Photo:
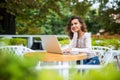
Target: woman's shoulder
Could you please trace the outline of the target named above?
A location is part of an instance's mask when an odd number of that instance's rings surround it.
[[[84,36],[86,37],[91,36],[91,33],[89,32],[85,32]]]

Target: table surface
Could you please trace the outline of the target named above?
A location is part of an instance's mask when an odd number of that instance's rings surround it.
[[[41,52],[31,52],[27,53],[23,56],[31,56],[29,57],[34,56],[35,56],[35,55],[40,58],[41,61],[50,62],[63,61],[71,61],[82,60],[87,58],[87,54],[86,53],[82,53],[74,55],[70,54],[65,55],[57,53],[53,53]]]

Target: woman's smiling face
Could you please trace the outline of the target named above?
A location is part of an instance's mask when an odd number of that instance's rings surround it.
[[[81,30],[81,26],[82,26],[78,19],[73,19],[71,22],[71,28],[72,32],[76,32],[80,30]]]

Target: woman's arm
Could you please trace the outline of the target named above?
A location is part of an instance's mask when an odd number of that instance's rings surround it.
[[[69,52],[74,54],[75,53],[79,53],[83,52],[88,53],[92,53],[91,39],[91,35],[87,33],[87,34],[84,39],[84,43],[81,43],[86,45],[83,47],[85,48],[76,48],[77,44],[77,40],[78,34],[76,33],[74,33],[73,39],[71,41],[69,47],[63,50],[63,52]],[[82,44],[80,44],[80,45],[81,45]]]
[[[85,37],[85,44],[86,48],[90,48],[91,50],[92,46],[91,39],[91,34],[89,33],[87,33]]]
[[[80,45],[84,44],[84,48],[74,48],[76,47],[72,48],[72,52],[76,52],[74,51],[81,52],[85,52],[90,53],[92,50],[91,39],[91,35],[89,33],[85,33],[87,34],[83,37],[86,37],[84,39],[84,43],[80,44]]]
[[[69,48],[75,48],[76,47],[78,34],[79,33],[75,32],[73,34],[73,39],[70,41]]]

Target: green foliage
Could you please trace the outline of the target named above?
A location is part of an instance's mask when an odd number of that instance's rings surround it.
[[[52,70],[46,70],[44,69],[40,70],[40,71],[35,69],[35,67],[37,64],[39,60],[38,55],[32,56],[33,57],[28,56],[22,57],[18,56],[13,53],[14,54],[7,52],[9,51],[4,51],[3,53],[0,49],[0,60],[1,58],[0,63],[0,80],[64,80],[64,78],[62,76],[58,75],[58,73],[56,71]],[[109,64],[104,67],[100,69],[93,69],[92,71],[92,69],[86,72],[83,72],[82,76],[81,73],[78,71],[77,73],[75,69],[72,69],[69,74],[70,76],[69,75],[69,80],[119,80],[120,78],[120,72],[117,68],[116,70],[116,65],[115,65],[111,63]],[[39,54],[38,51],[37,54]]]
[[[98,33],[101,28],[102,25],[99,23],[100,22],[96,20],[98,15],[98,11],[96,10],[89,10],[89,12],[87,12],[87,17],[86,15],[85,20],[87,27],[88,31],[92,33],[93,34],[94,34]]]
[[[117,39],[104,39],[100,40],[92,39],[92,45],[95,46],[104,46],[112,48],[116,50],[118,50],[120,47],[119,40]]]
[[[79,0],[55,0],[57,1],[51,0],[2,0],[0,3],[0,8],[6,9],[7,12],[11,14],[16,16],[16,26],[17,30],[16,34],[65,34],[64,31],[66,24],[71,15],[76,15],[83,17],[87,23],[89,31],[95,34],[96,33],[100,30],[99,29],[103,28],[107,31],[112,34],[120,34],[120,29],[119,19],[120,17],[118,16],[118,18],[114,19],[112,15],[112,14],[116,15],[119,15],[120,9],[120,1],[113,0],[113,2],[111,2],[112,7],[106,6],[109,0],[84,0],[80,2]],[[91,8],[92,5],[97,2],[101,4],[100,5],[99,8],[92,11]],[[3,18],[1,14],[0,16],[0,20],[4,19]],[[1,28],[0,30],[3,34],[4,32]],[[114,5],[115,4],[117,5]],[[119,22],[116,22],[117,21]]]
[[[0,38],[0,46],[10,45],[10,39],[8,38]]]
[[[25,13],[24,16],[17,16],[16,19],[17,24],[16,25],[16,30],[17,32],[15,33],[20,34],[39,34],[44,33],[44,32],[41,27],[41,21],[40,14],[38,9],[32,9],[34,10],[29,9],[25,9],[24,12]]]
[[[24,14],[25,9],[31,9],[38,8],[39,7],[39,3],[38,0],[33,1],[35,0],[2,0],[0,3],[0,8],[5,8],[6,9],[8,13],[16,15],[22,15],[22,17],[25,13]]]
[[[0,51],[0,60],[1,58],[0,63],[0,80],[35,80],[37,76],[37,71],[35,69],[35,65],[37,64],[38,60],[39,59],[35,57],[29,58],[25,58],[18,56],[13,53],[14,54],[10,53],[10,55],[8,51]]]
[[[60,42],[61,46],[66,45],[67,43],[67,46],[70,42],[71,41],[67,38],[60,38],[59,36],[58,41]]]
[[[44,33],[42,29],[39,27],[33,27],[35,26],[30,27],[32,26],[28,27],[27,26],[21,27],[20,24],[18,28],[17,26],[17,30],[16,34],[29,34],[33,35],[36,34],[40,34]],[[26,23],[25,23],[26,25],[28,24]]]
[[[111,7],[107,6],[104,6],[107,4],[108,0],[102,0],[104,1],[99,1],[100,3],[100,8],[98,9],[99,11],[99,13],[96,20],[97,21],[102,25],[101,28],[105,29],[107,31],[111,34],[120,34],[119,30],[120,32],[120,26],[119,28],[120,24],[119,22],[116,21],[119,21],[120,17],[120,16],[116,16],[119,15],[120,8],[119,3],[120,5],[120,1],[116,0],[118,1],[113,1],[115,0],[111,1],[110,6],[111,4]],[[114,5],[115,4],[117,5]]]
[[[65,29],[64,31],[66,23],[64,23],[64,21],[56,12],[51,9],[49,9],[49,13],[51,13],[45,17],[48,19],[44,22],[44,26],[42,26],[42,28],[45,32],[43,33],[48,34],[64,34],[65,33]],[[65,20],[65,22],[66,22],[66,21]]]
[[[0,46],[13,45],[22,45],[26,46],[27,44],[27,40],[23,38],[0,38]]]
[[[26,46],[27,44],[27,40],[22,38],[14,38],[10,39],[10,41],[11,44],[9,45],[22,45]]]
[[[53,0],[49,1],[45,3],[44,4],[41,8],[41,10],[40,8],[42,14],[42,10],[44,14],[41,15],[45,17],[42,17],[42,20],[44,21],[40,21],[44,23],[41,23],[41,26],[44,31],[44,34],[65,34],[65,30],[66,24],[71,15],[69,11],[70,9],[69,3],[71,2],[64,0],[58,0],[56,1]]]
[[[120,72],[116,69],[114,64],[108,64],[107,66],[101,69],[97,70],[98,69],[94,70],[96,69],[88,71],[87,73],[83,73],[83,75],[79,74],[78,73],[74,74],[74,78],[73,76],[71,80],[119,80],[120,79],[119,74],[120,76]]]
[[[40,71],[38,75],[39,75],[38,78],[38,80],[64,80],[62,76],[58,75],[58,73],[56,71],[52,70],[46,70],[44,69]]]
[[[66,28],[64,28],[66,25],[67,19],[66,19],[69,14],[68,15],[69,9],[70,8],[63,4],[68,4],[63,2],[65,2],[65,0],[56,0],[58,1],[50,0],[47,1],[41,0],[39,2],[40,7],[38,8],[40,9],[24,9],[23,12],[24,10],[24,15],[20,16],[18,16],[16,17],[17,25],[16,24],[17,28],[17,34],[63,34],[65,33],[64,29]],[[67,0],[66,2],[68,2]]]
[[[35,69],[35,67],[37,64],[39,60],[38,56],[35,56],[37,55],[31,57],[27,56],[24,57],[24,58],[11,53],[10,52],[10,55],[8,51],[3,51],[5,52],[0,51],[0,60],[1,58],[0,63],[0,80],[63,80],[63,77],[58,75],[57,72],[56,72],[52,70],[40,70],[40,71]]]
[[[84,1],[80,2],[75,2],[73,6],[73,12],[72,10],[73,14],[73,15],[77,15],[83,18],[85,18],[85,17],[87,13],[90,9],[90,4],[88,2]]]

